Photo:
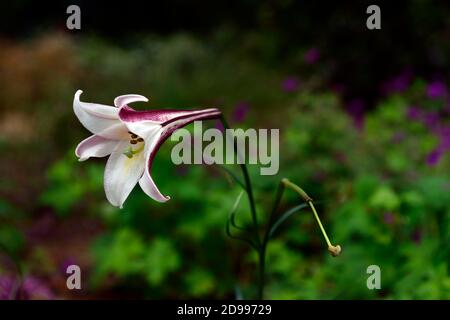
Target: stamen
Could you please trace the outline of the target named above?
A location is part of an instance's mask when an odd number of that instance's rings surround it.
[[[130,140],[130,143],[133,144],[137,144],[137,141],[135,140]]]
[[[138,136],[135,134],[131,134],[131,138],[136,139]]]
[[[322,233],[326,242],[328,246],[328,250],[331,254],[334,257],[338,256],[341,252],[341,246],[339,245],[335,245],[337,246],[332,245],[322,224],[321,221],[313,204],[312,198],[307,195],[305,191],[295,184],[289,181],[289,180],[285,178],[281,180],[283,181],[282,182],[285,186],[290,188],[295,191],[303,198],[305,202],[307,202],[313,212],[314,215]]]
[[[136,140],[139,142],[143,142],[144,140],[144,139],[140,137]]]

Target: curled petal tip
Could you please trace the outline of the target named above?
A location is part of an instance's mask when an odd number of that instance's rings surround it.
[[[80,99],[80,97],[83,92],[83,91],[79,89],[79,90],[76,91],[74,96],[74,100],[77,101],[81,100]]]
[[[169,196],[162,195],[162,197],[156,199],[154,198],[155,201],[162,203],[164,203],[170,200],[172,198]]]
[[[139,102],[147,102],[149,101],[147,97],[141,95],[135,94],[126,94],[128,95],[123,95],[119,96],[114,99],[114,105],[119,108],[120,108],[130,103],[141,101]]]

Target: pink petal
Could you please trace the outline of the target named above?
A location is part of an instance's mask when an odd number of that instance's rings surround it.
[[[220,116],[221,112],[217,109],[205,109],[208,110],[212,110],[205,113],[198,113],[175,121],[172,121],[162,127],[162,132],[157,141],[155,145],[152,149],[150,155],[148,159],[147,168],[148,171],[151,172],[151,167],[153,159],[160,147],[165,141],[175,130],[183,127],[197,120],[204,120],[216,118]]]
[[[196,110],[181,110],[171,109],[155,110],[137,111],[133,109],[128,106],[122,106],[119,111],[119,117],[122,121],[127,122],[149,121],[153,121],[165,125],[171,122],[184,118],[188,118],[193,116],[202,114],[206,115],[210,113],[217,112],[221,112],[216,108],[212,108]]]
[[[159,149],[159,147],[174,131],[187,125],[195,121],[199,120],[203,120],[214,119],[220,117],[221,113],[218,109],[205,109],[203,112],[191,113],[188,117],[184,117],[175,119],[175,118],[170,121],[163,124],[163,131],[161,136],[155,149]]]

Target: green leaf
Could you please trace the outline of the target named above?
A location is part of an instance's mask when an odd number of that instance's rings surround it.
[[[201,268],[196,268],[186,274],[185,281],[190,294],[194,297],[202,297],[207,295],[213,292],[215,288],[215,280],[212,274],[206,270],[200,269]]]
[[[10,253],[14,254],[21,250],[25,244],[25,238],[20,230],[12,226],[6,225],[0,227],[0,247],[4,248]]]
[[[117,230],[114,234],[105,236],[99,239],[96,245],[95,249],[97,272],[97,280],[101,279],[111,273],[112,273],[120,277],[124,277],[138,273],[142,267],[142,263],[141,262],[146,250],[145,244],[141,236],[132,229],[125,228]]]
[[[241,191],[236,200],[231,210],[228,218],[226,224],[226,232],[227,236],[234,239],[243,241],[247,243],[257,250],[259,250],[258,249],[255,243],[250,239],[245,237],[237,236],[233,235],[231,232],[231,226],[238,228],[243,230],[243,228],[237,227],[234,221],[234,216],[239,206],[240,201],[244,192],[242,191]]]
[[[241,191],[238,196],[230,212],[229,216],[229,220],[232,226],[236,228],[241,230],[245,230],[245,228],[237,225],[235,219],[236,213],[238,209],[240,201],[244,192],[245,191]]]
[[[400,199],[396,194],[390,187],[386,186],[380,186],[375,192],[370,199],[369,203],[371,207],[376,208],[387,210],[394,210],[398,208],[400,204]]]
[[[148,284],[157,285],[163,282],[171,272],[178,270],[181,265],[181,259],[178,252],[173,244],[169,239],[161,238],[157,238],[151,242],[150,246],[146,250],[147,252],[145,256],[145,273]]]
[[[268,235],[268,239],[270,239],[274,234],[281,224],[289,218],[294,214],[304,208],[308,206],[307,202],[302,204],[298,205],[288,210],[282,214],[280,216],[273,224],[270,230]]]

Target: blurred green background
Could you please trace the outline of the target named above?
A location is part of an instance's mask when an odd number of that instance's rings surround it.
[[[280,128],[280,173],[275,176],[260,176],[258,166],[250,166],[261,221],[267,218],[278,181],[284,176],[303,187],[319,204],[318,209],[332,242],[341,244],[343,252],[339,258],[330,258],[312,213],[304,209],[284,224],[268,248],[266,299],[450,299],[450,123],[450,68],[450,10],[444,1],[416,1],[382,4],[382,30],[368,31],[365,26],[367,4],[294,2],[219,1],[214,6],[202,0],[188,4],[173,0],[147,7],[140,2],[115,7],[81,1],[82,30],[65,30],[66,2],[34,8],[30,1],[20,1],[3,10],[0,57],[0,299],[199,298],[250,298],[255,296],[256,257],[246,245],[225,236],[226,218],[240,190],[220,168],[202,165],[176,166],[170,161],[171,141],[165,143],[156,157],[152,172],[159,189],[173,198],[165,204],[156,203],[136,187],[121,211],[109,205],[103,193],[103,172],[106,159],[93,159],[79,164],[74,154],[75,146],[88,135],[71,110],[74,91],[83,89],[82,100],[111,105],[117,95],[137,92],[150,98],[149,105],[137,104],[139,108],[218,106],[234,128]],[[67,290],[65,268],[74,263],[82,268],[82,290]],[[374,264],[382,268],[381,290],[367,290],[367,266]],[[299,203],[298,196],[288,192],[282,203],[283,210]],[[249,219],[248,207],[243,205],[237,214],[241,224]]]

